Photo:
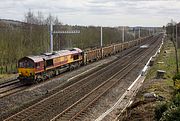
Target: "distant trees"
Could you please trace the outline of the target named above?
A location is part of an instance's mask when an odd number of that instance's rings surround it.
[[[39,54],[43,52],[47,52],[49,48],[49,35],[47,26],[41,25],[34,25],[23,23],[18,23],[18,26],[15,26],[9,22],[5,23],[5,22],[0,21],[1,24],[3,24],[3,26],[0,26],[0,54],[1,52],[0,61],[0,73],[3,73],[4,71],[9,73],[13,71],[16,71],[16,66],[18,59],[24,56],[30,55]]]
[[[36,14],[30,10],[25,14],[25,22],[30,24],[43,25],[50,25],[50,23],[54,24],[55,25],[61,25],[63,24],[59,21],[57,16],[55,17],[50,14],[47,16],[47,17],[46,19],[42,12],[38,11],[37,14]]]

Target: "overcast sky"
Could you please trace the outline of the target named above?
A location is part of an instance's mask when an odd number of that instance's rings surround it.
[[[131,26],[162,26],[167,24],[172,19],[176,21],[180,21],[180,0],[124,0],[0,0],[0,18],[3,19],[24,20],[24,16],[30,8],[35,14],[37,11],[41,11],[46,16],[50,13],[55,16],[58,16],[59,20],[64,24],[79,25],[88,25],[111,26],[120,26],[124,25]]]

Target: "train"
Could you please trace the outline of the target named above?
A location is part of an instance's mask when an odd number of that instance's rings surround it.
[[[33,56],[26,56],[18,60],[18,72],[19,74],[18,79],[22,82],[26,84],[31,84],[39,82],[51,78],[60,74],[63,72],[67,71],[72,70],[79,67],[106,57],[115,54],[131,47],[139,45],[144,41],[151,37],[152,36],[148,36],[146,37],[145,37],[134,40],[127,42],[115,44],[104,47],[88,50],[84,50],[84,51],[79,48],[72,48],[74,49],[56,51],[49,53],[44,53],[40,55]]]

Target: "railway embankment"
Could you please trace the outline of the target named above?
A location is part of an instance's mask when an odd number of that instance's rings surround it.
[[[172,79],[176,72],[176,66],[174,50],[173,44],[169,41],[170,40],[166,41],[159,55],[154,61],[153,65],[146,75],[146,78],[142,86],[139,90],[132,104],[131,104],[120,116],[118,111],[118,116],[119,114],[118,120],[123,121],[130,121],[128,120],[135,121],[140,120],[144,121],[147,120],[149,121],[158,120],[161,118],[167,118],[166,116],[168,113],[171,118],[177,117],[175,116],[178,115],[175,111],[176,111],[180,108],[177,107],[179,106],[175,107],[177,102],[180,102],[180,100],[178,97],[178,93],[177,89],[178,85],[178,80],[175,86],[173,84],[173,79]],[[159,78],[158,70],[160,70],[165,74]]]
[[[17,78],[18,76],[18,74],[0,74],[0,84],[2,84],[8,82]]]

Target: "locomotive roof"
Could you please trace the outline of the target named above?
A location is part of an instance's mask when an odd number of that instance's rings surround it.
[[[36,63],[36,62],[40,62],[43,61],[44,55],[39,55],[41,56],[25,56],[28,58],[32,60]]]
[[[54,58],[68,55],[77,54],[82,52],[82,50],[78,48],[74,48],[70,50],[65,50],[55,51],[50,55],[49,56],[45,56],[44,60],[45,59],[46,60]]]

